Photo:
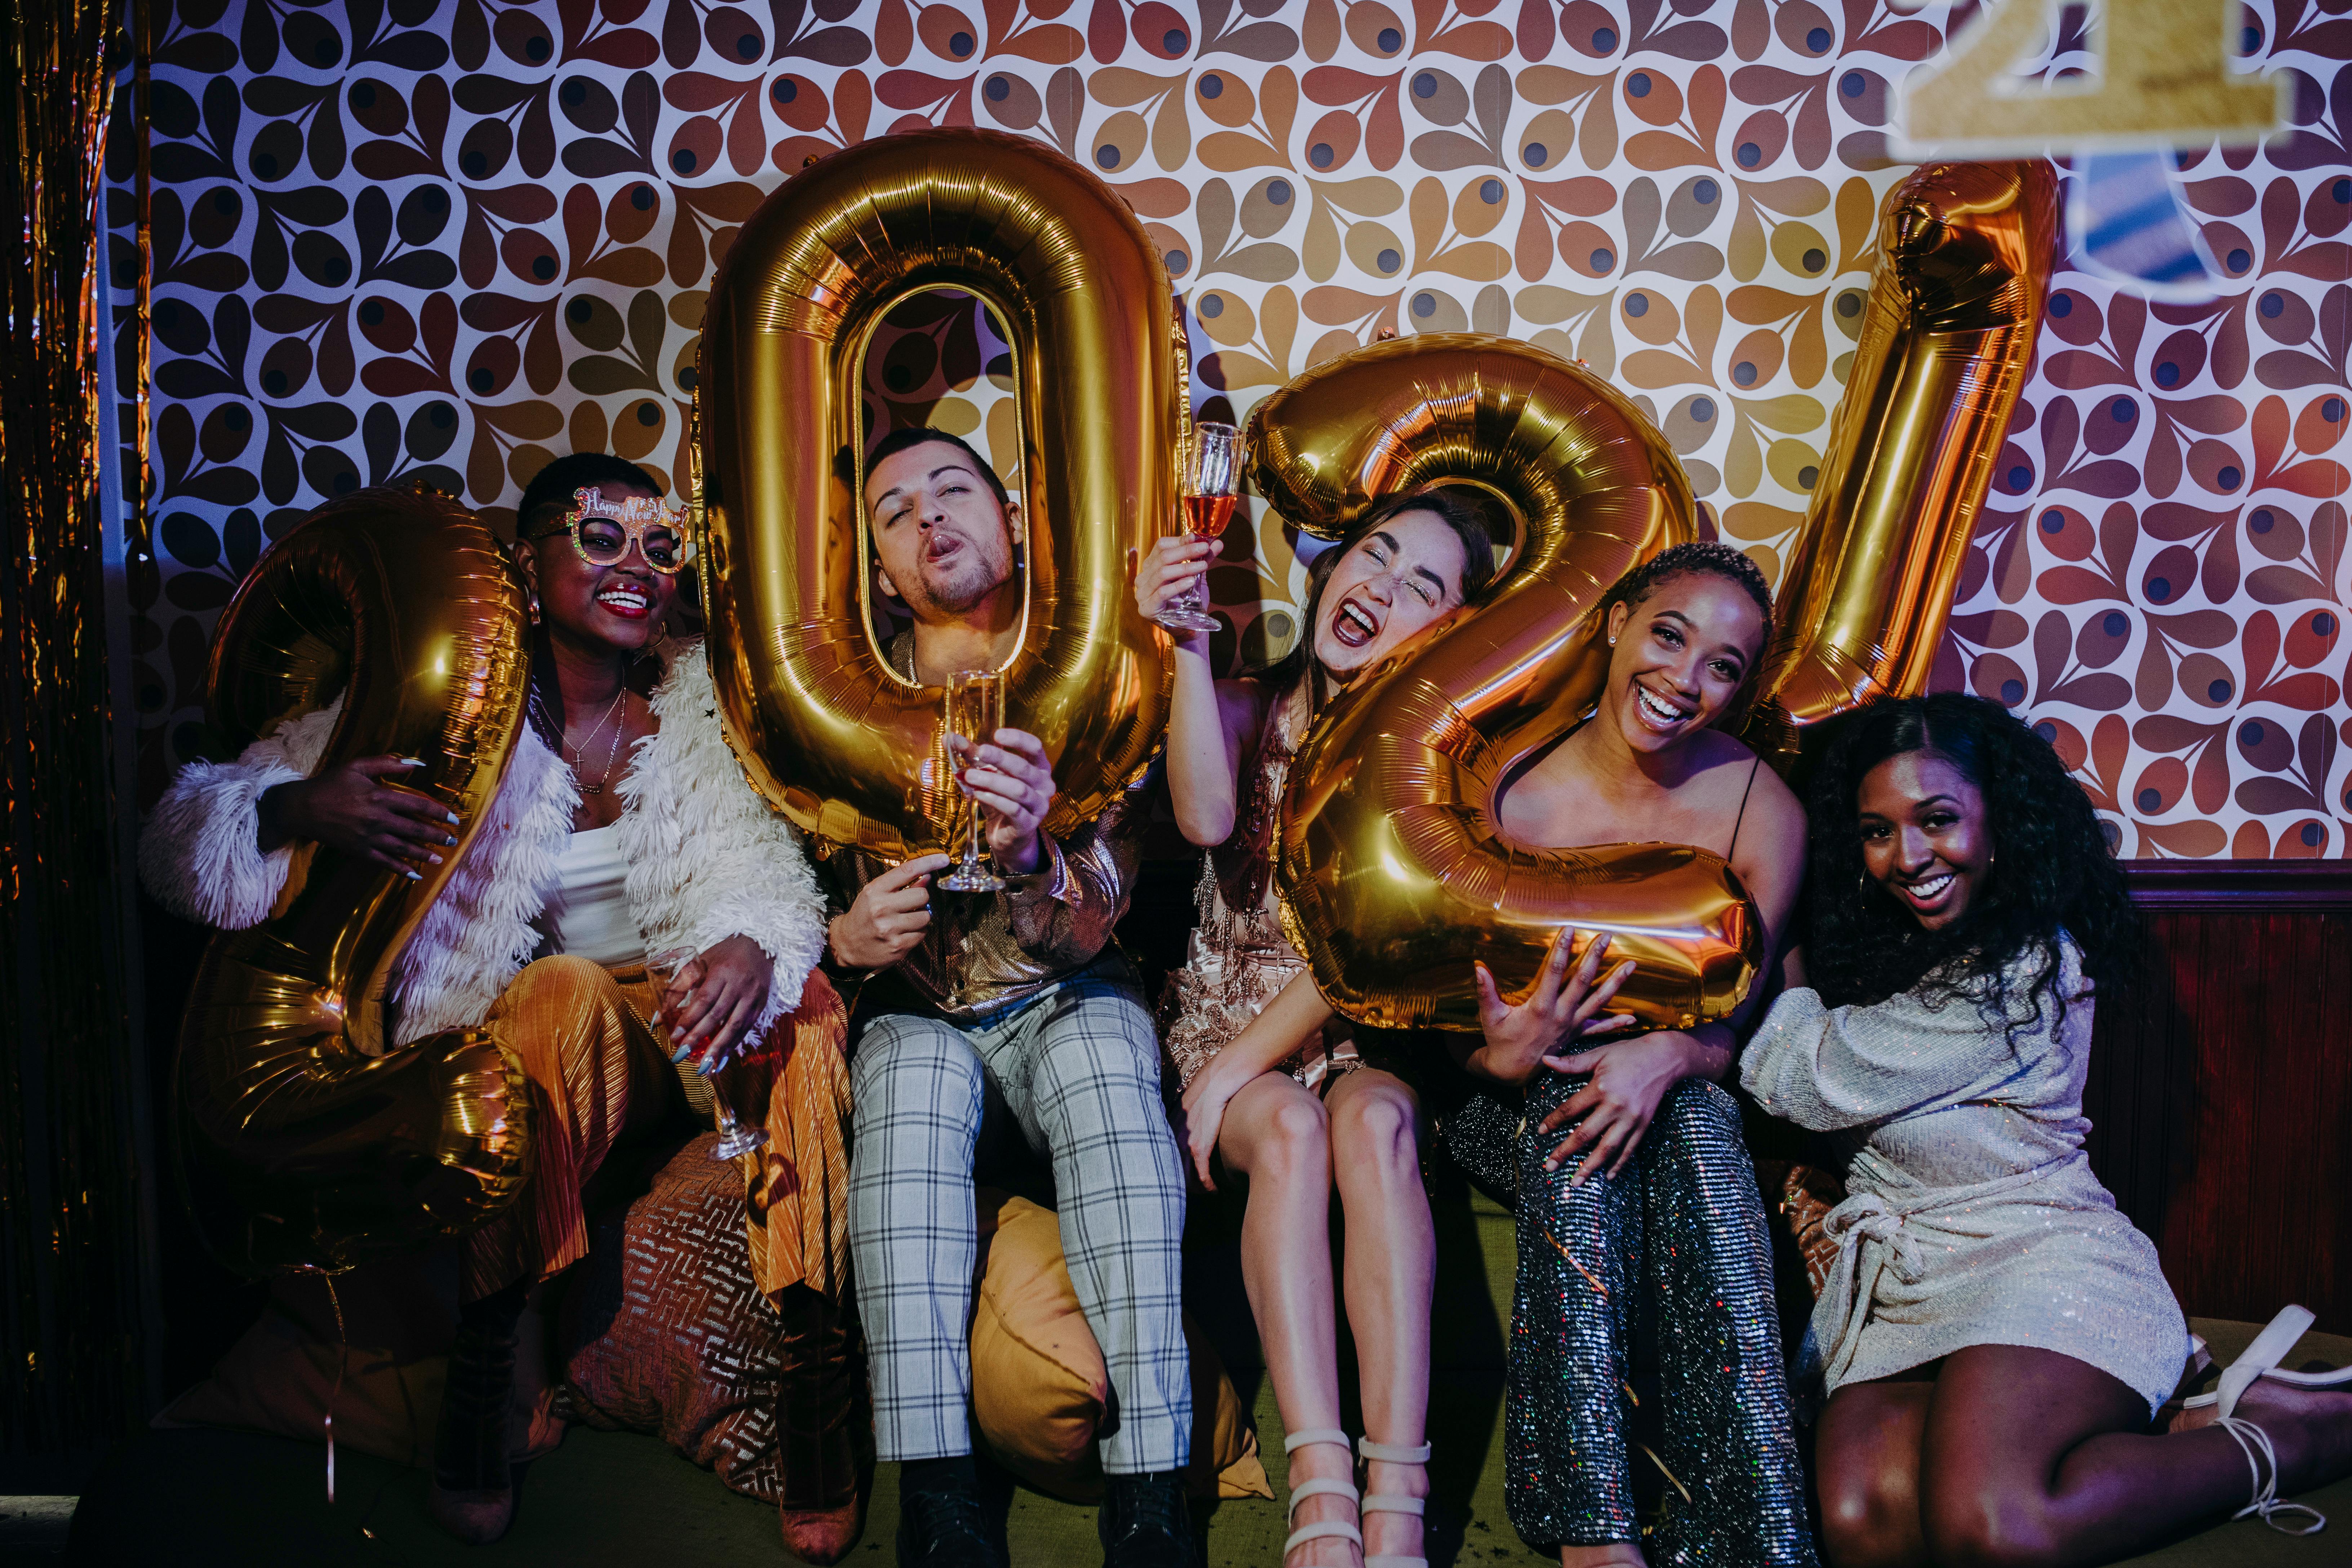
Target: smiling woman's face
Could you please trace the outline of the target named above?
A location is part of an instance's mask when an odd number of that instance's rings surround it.
[[[1349,546],[1324,584],[1312,632],[1314,656],[1328,672],[1344,677],[1366,668],[1395,651],[1463,601],[1462,581],[1466,562],[1462,542],[1442,518],[1430,511],[1409,510],[1394,515]]]
[[[1981,790],[1958,766],[1932,752],[1912,752],[1887,758],[1866,773],[1857,792],[1858,825],[1865,869],[1925,930],[1939,931],[1960,920],[1981,897],[1992,865],[1993,847]]]
[[[678,576],[656,571],[645,560],[641,545],[632,544],[619,561],[600,567],[584,560],[558,512],[549,512],[527,537],[520,557],[550,626],[573,639],[633,653],[659,640],[678,589]],[[608,480],[593,489],[608,502],[622,503],[634,497],[657,498],[642,487]],[[619,531],[611,522],[591,519],[586,526]]]
[[[1765,641],[1766,621],[1757,603],[1742,586],[1711,572],[1685,572],[1659,582],[1639,604],[1614,606],[1608,627],[1613,648],[1602,712],[1615,721],[1627,743],[1637,752],[1664,752],[1721,718],[1737,697]]]

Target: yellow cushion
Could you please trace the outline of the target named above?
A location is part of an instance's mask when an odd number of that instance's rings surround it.
[[[1106,1365],[1097,1341],[1086,1322],[1064,1258],[1056,1214],[1023,1199],[983,1188],[979,1194],[980,1225],[985,1258],[971,1332],[973,1407],[976,1439],[1004,1468],[1039,1489],[1076,1501],[1093,1500],[1101,1495],[1102,1477],[1095,1436],[1109,1394]],[[1193,1414],[1189,1484],[1197,1497],[1272,1498],[1252,1422],[1214,1352],[1187,1317],[1185,1330],[1190,1349]]]

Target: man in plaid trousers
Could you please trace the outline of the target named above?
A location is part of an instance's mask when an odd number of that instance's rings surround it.
[[[1006,1564],[1001,1519],[984,1506],[971,1453],[969,1331],[977,1254],[973,1165],[984,1119],[1013,1130],[1052,1167],[1066,1258],[1082,1308],[1105,1355],[1112,1392],[1100,1444],[1108,1492],[1098,1520],[1108,1565],[1169,1568],[1192,1563],[1191,1521],[1180,1475],[1188,1457],[1191,1380],[1180,1312],[1182,1168],[1160,1098],[1158,1041],[1131,971],[1108,941],[1131,889],[1145,813],[1134,789],[1093,822],[1061,838],[1040,831],[1055,789],[1041,742],[1009,727],[960,757],[1006,891],[964,897],[969,914],[934,923],[928,887],[948,858],[926,855],[890,868],[847,847],[825,863],[841,908],[828,929],[834,973],[859,984],[851,1067],[855,1104],[849,1221],[860,1312],[870,1347],[878,1457],[904,1465],[897,1560],[902,1564]],[[919,428],[887,436],[870,458],[864,491],[885,593],[903,602],[914,621],[888,649],[898,673],[927,685],[965,668],[1002,668],[1016,647],[1023,597],[1015,566],[1023,520],[991,466],[955,437]]]

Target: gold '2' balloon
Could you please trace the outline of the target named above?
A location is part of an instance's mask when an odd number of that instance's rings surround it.
[[[1360,1023],[1476,1028],[1473,958],[1486,962],[1507,1000],[1521,1001],[1560,926],[1603,934],[1637,966],[1616,1005],[1654,1026],[1685,1026],[1736,1009],[1767,954],[1739,880],[1719,856],[1683,845],[1623,843],[1567,852],[1529,850],[1504,841],[1492,817],[1499,782],[1591,708],[1606,680],[1599,611],[1615,578],[1662,546],[1691,536],[1694,509],[1683,470],[1648,420],[1587,374],[1523,343],[1452,333],[1376,344],[1307,372],[1259,405],[1252,419],[1257,487],[1294,523],[1328,538],[1380,497],[1437,482],[1470,482],[1512,504],[1524,546],[1484,606],[1457,612],[1416,648],[1360,678],[1321,715],[1304,744],[1285,799],[1276,871],[1286,928],[1333,1007]],[[1820,488],[1783,588],[1759,723],[1769,744],[1793,748],[1796,729],[1883,694],[1920,690],[1948,613],[1957,574],[2031,356],[2055,235],[2053,176],[2040,165],[1925,168],[1890,194],[1882,216],[1879,268]]]
[[[239,749],[278,722],[346,695],[322,767],[376,753],[420,757],[426,765],[405,780],[457,813],[459,847],[416,881],[362,858],[319,847],[299,860],[280,910],[262,924],[210,940],[182,1027],[175,1086],[175,1150],[205,1237],[222,1260],[247,1273],[347,1267],[360,1253],[469,1231],[515,1199],[529,1170],[528,1103],[520,1065],[481,1028],[455,1031],[387,1052],[384,1000],[391,966],[459,864],[520,736],[528,684],[523,591],[488,528],[449,500],[431,493],[372,489],[343,497],[313,513],[269,551],[230,603],[215,638],[205,692],[212,722]]]
[[[1663,438],[1637,409],[1593,374],[1528,344],[1479,334],[1433,334],[1378,343],[1309,371],[1260,404],[1251,418],[1254,482],[1290,522],[1332,538],[1377,498],[1440,482],[1470,485],[1506,503],[1519,522],[1520,547],[1483,605],[1455,612],[1415,649],[1362,676],[1319,718],[1303,744],[1286,797],[1277,865],[1286,928],[1334,1008],[1360,1024],[1475,1027],[1471,958],[1483,955],[1508,994],[1526,991],[1549,937],[1564,923],[1607,932],[1639,966],[1615,1005],[1655,1023],[1687,1023],[1734,1005],[1761,959],[1742,889],[1717,856],[1679,846],[1632,845],[1565,854],[1518,849],[1501,837],[1492,807],[1507,772],[1592,704],[1607,674],[1596,609],[1621,574],[1665,546],[1695,537],[1696,510],[1687,478]]]
[[[886,663],[868,629],[869,549],[858,482],[864,430],[861,367],[872,333],[892,306],[914,291],[950,287],[980,296],[1005,326],[1015,359],[1028,534],[1024,620],[1006,679],[1008,721],[1037,734],[1055,761],[1058,794],[1048,828],[1088,819],[1147,764],[1165,726],[1165,658],[1128,590],[1127,558],[1167,531],[1173,508],[1173,450],[1182,425],[1171,291],[1162,262],[1130,209],[1090,172],[1038,142],[985,131],[932,130],[885,136],[824,158],[777,189],[745,226],[719,271],[706,311],[698,381],[705,587],[712,672],[728,734],[755,788],[804,832],[895,859],[943,842],[949,796],[940,745],[942,691],[909,683]]]

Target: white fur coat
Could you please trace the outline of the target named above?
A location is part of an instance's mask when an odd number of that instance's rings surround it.
[[[755,1040],[796,1003],[825,942],[825,907],[796,831],[753,792],[724,738],[699,643],[665,647],[670,663],[651,700],[660,729],[636,744],[618,791],[625,805],[618,825],[628,904],[651,952],[683,944],[700,951],[738,933],[755,940],[775,964],[768,1001],[751,1033]],[[500,786],[446,884],[395,963],[391,984],[395,1045],[482,1022],[504,987],[543,942],[536,924],[558,892],[557,868],[580,796],[572,770],[527,726]],[[245,929],[269,918],[287,900],[299,850],[290,845],[266,855],[257,849],[257,801],[270,786],[308,777],[320,766],[341,710],[341,700],[286,723],[228,763],[187,763],[146,824],[139,851],[142,881],[175,914],[221,929]]]

